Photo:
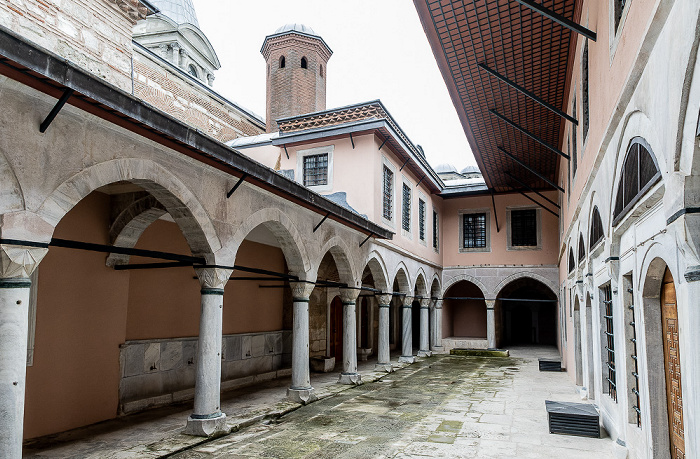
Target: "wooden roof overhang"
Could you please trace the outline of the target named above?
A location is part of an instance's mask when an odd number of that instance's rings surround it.
[[[567,98],[576,32],[536,10],[538,6],[555,13],[563,22],[576,23],[580,14],[581,2],[574,0],[508,0],[414,0],[421,21],[471,147],[488,187],[497,192],[528,187],[537,190],[553,189],[558,182],[558,166],[569,167],[561,151],[565,124],[576,120]]]

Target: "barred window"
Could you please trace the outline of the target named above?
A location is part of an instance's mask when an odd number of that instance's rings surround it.
[[[411,201],[411,191],[409,186],[405,183],[403,184],[402,203],[402,228],[406,231],[410,231],[410,223]]]
[[[629,355],[628,365],[631,375],[628,379],[630,415],[630,421],[636,423],[637,427],[641,427],[641,413],[639,373],[636,328],[635,317],[634,294],[632,276],[624,276],[625,295],[627,307],[625,311],[626,321],[630,328],[630,337],[627,343],[627,348]]]
[[[572,176],[575,177],[577,170],[577,129],[578,129],[575,125],[572,130],[572,153],[571,158]],[[573,116],[577,117],[576,97],[574,94],[574,99],[572,107]]]
[[[388,220],[391,220],[393,215],[393,173],[387,166],[383,166],[383,217]]]
[[[420,240],[425,241],[425,210],[426,206],[425,202],[421,199],[419,199],[419,236]]]
[[[585,259],[586,254],[586,250],[584,240],[582,235],[581,233],[579,238],[578,255],[578,259],[579,263]]]
[[[589,95],[589,63],[588,40],[585,41],[582,59],[582,132],[584,142],[587,137],[589,129],[589,106],[590,102]]]
[[[605,366],[603,370],[605,377],[604,386],[607,386],[607,392],[614,401],[617,401],[616,375],[615,358],[614,332],[613,319],[613,307],[611,286],[609,284],[601,289],[601,293],[604,313],[603,317],[604,321],[604,351],[606,359]]]
[[[511,246],[537,246],[537,213],[536,209],[528,209],[526,210],[513,210],[510,212],[511,224]]]
[[[462,214],[462,232],[463,236],[462,241],[462,248],[482,248],[486,247],[486,213],[479,213],[477,214]]]
[[[433,248],[436,250],[440,249],[439,248],[439,224],[438,213],[434,209],[433,214]]]
[[[303,158],[303,171],[304,185],[308,186],[327,185],[328,181],[328,153],[316,155],[308,155]]]
[[[603,237],[604,232],[601,218],[597,207],[594,208],[592,215],[592,220],[590,232],[590,247],[594,247]]]
[[[626,155],[618,184],[615,207],[613,215],[613,225],[616,225],[622,218],[639,200],[661,177],[659,170],[649,150],[648,145],[642,138],[634,138],[631,143]]]

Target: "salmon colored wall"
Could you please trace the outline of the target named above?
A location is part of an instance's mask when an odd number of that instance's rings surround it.
[[[484,300],[443,300],[443,337],[459,337],[486,338],[487,329],[486,331],[487,324],[486,305]],[[445,295],[447,297],[484,297],[477,286],[465,281],[461,281],[448,289]]]
[[[500,231],[497,231],[491,196],[479,196],[448,199],[443,200],[443,242],[442,246],[444,266],[500,265],[511,265],[515,264],[532,265],[556,265],[558,261],[558,220],[555,216],[544,210],[540,210],[542,235],[542,250],[507,250],[506,207],[530,206],[534,204],[523,196],[518,194],[495,195],[496,209]],[[481,252],[459,253],[459,227],[460,223],[459,212],[464,209],[482,209],[489,209],[490,215],[490,252]],[[545,192],[544,195],[556,202],[556,192]],[[543,200],[534,194],[528,194],[541,201]]]
[[[25,438],[31,438],[93,423],[114,417],[117,413],[119,376],[119,345],[124,342],[127,316],[127,303],[129,272],[119,272],[105,266],[105,254],[52,247],[39,267],[34,364],[27,368],[27,387],[25,409]],[[109,196],[94,192],[84,199],[64,217],[55,230],[54,237],[109,244],[107,233],[109,225]]]

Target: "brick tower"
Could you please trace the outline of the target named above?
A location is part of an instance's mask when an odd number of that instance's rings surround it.
[[[326,109],[326,81],[327,63],[333,53],[322,38],[316,34],[312,29],[301,24],[287,24],[265,38],[261,51],[267,63],[266,132],[275,132],[278,128],[276,119],[318,111]]]

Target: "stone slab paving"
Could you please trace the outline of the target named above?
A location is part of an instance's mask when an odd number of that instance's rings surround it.
[[[344,391],[275,419],[260,423],[224,437],[191,448],[173,456],[180,459],[211,458],[353,458],[357,457],[394,458],[433,457],[456,458],[564,458],[568,459],[589,458],[603,459],[626,457],[624,449],[606,437],[597,439],[549,434],[544,401],[548,399],[561,401],[582,402],[566,373],[539,373],[537,357],[556,357],[556,351],[548,348],[525,348],[514,350],[509,358],[440,356],[425,359],[374,382]]]

